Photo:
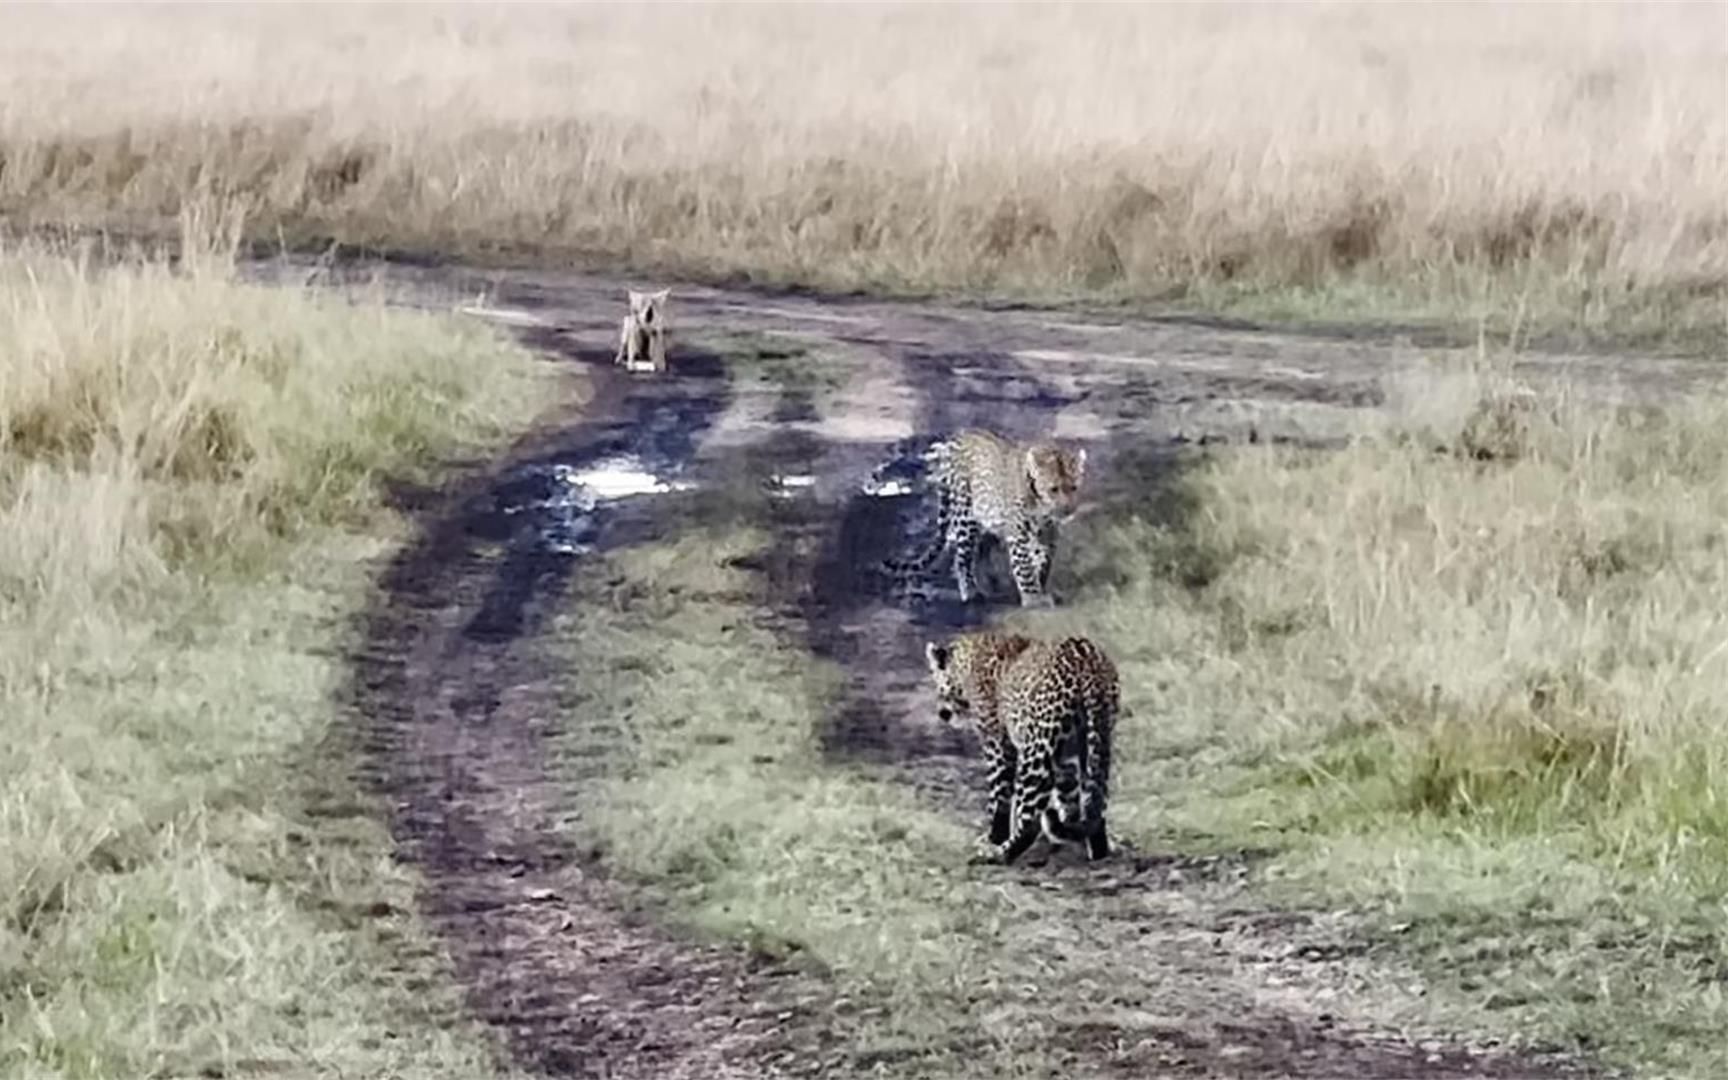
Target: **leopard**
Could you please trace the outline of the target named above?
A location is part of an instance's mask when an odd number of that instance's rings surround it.
[[[629,309],[622,322],[620,343],[613,362],[631,372],[642,371],[661,373],[667,371],[667,337],[668,329],[666,311],[670,289],[664,289],[654,292],[644,292],[627,289]]]
[[[1040,834],[1055,844],[1083,844],[1089,862],[1107,858],[1113,852],[1106,822],[1110,788],[1113,731],[1122,710],[1118,669],[1094,641],[1076,635],[1049,642],[1014,633],[984,630],[924,646],[936,697],[938,718],[947,725],[969,718],[981,741],[988,772],[987,829],[977,840],[973,863],[1011,864],[1026,852]]]
[[[1052,606],[1047,589],[1058,524],[1072,518],[1077,510],[1086,467],[1086,450],[1049,441],[1015,442],[983,429],[967,429],[934,444],[925,455],[937,497],[937,539],[926,550],[910,558],[885,560],[884,567],[903,582],[910,576],[928,571],[949,550],[962,603],[970,604],[979,596],[975,569],[986,537],[1005,543],[1021,606]]]

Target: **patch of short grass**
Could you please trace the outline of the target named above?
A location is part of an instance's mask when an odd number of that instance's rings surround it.
[[[726,358],[728,369],[734,377],[746,380],[746,392],[772,391],[794,400],[814,405],[841,387],[845,382],[844,368],[827,361],[808,342],[793,335],[768,332],[739,332],[716,337],[712,342]]]
[[[172,270],[148,259],[97,269],[71,253],[30,249],[0,252],[0,621],[0,1041],[0,1072],[19,1076],[470,1075],[493,1072],[489,1048],[457,1015],[438,955],[413,917],[413,882],[392,861],[380,815],[358,787],[342,733],[342,653],[374,565],[403,530],[384,502],[383,479],[417,475],[447,456],[494,445],[529,419],[546,390],[527,355],[467,326],[304,293],[237,284],[217,253]]]
[[[919,1015],[932,1005],[949,1017],[965,999],[967,975],[987,946],[964,932],[977,915],[975,887],[952,868],[965,862],[968,836],[963,826],[921,807],[911,793],[823,763],[815,723],[831,699],[835,677],[798,650],[786,649],[752,610],[758,586],[749,572],[725,564],[760,552],[771,539],[755,527],[737,524],[689,532],[679,540],[612,554],[584,573],[574,606],[557,627],[563,646],[580,657],[581,678],[571,684],[563,767],[580,806],[580,833],[624,877],[652,887],[694,929],[743,940],[775,956],[803,954],[820,970],[836,972],[853,995],[870,986],[891,999],[887,1014],[850,1034],[855,1056],[905,1051],[953,1064],[947,1033]]]
[[[1177,471],[1163,457],[1129,455],[1105,482],[1109,508],[1076,524],[1067,542],[1067,585],[1077,603],[1051,617],[1100,636],[1121,662],[1133,720],[1119,756],[1153,763],[1120,801],[1124,829],[1284,849],[1265,880],[1271,895],[1302,903],[1348,904],[1369,913],[1376,946],[1420,962],[1435,989],[1435,1006],[1461,1023],[1536,1035],[1670,1074],[1719,1075],[1728,945],[1720,931],[1728,872],[1728,745],[1721,724],[1728,660],[1728,401],[1706,396],[1659,411],[1518,388],[1490,371],[1394,379],[1387,408],[1343,451],[1245,447],[1222,450]]]
[[[729,493],[724,507],[668,509],[691,527],[679,538],[610,553],[583,570],[555,633],[573,660],[556,768],[569,784],[572,833],[662,917],[694,934],[739,942],[764,955],[801,965],[818,987],[810,992],[821,1028],[838,1036],[831,1047],[811,1049],[835,1075],[1044,1077],[1073,1063],[1072,1043],[1092,1026],[1121,1022],[1126,1047],[1161,1017],[1145,1011],[1163,971],[1125,964],[1110,953],[1116,937],[1094,931],[1109,920],[1084,899],[1047,891],[1011,872],[965,865],[979,822],[924,797],[900,778],[824,753],[819,733],[838,701],[839,674],[764,621],[761,564],[775,541],[767,511],[739,505],[748,494]]]

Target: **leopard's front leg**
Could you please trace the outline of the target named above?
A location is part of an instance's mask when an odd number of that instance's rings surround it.
[[[1050,555],[1036,523],[1025,522],[1017,526],[1008,540],[1011,568],[1022,606],[1051,606],[1053,602],[1045,590],[1050,567]]]

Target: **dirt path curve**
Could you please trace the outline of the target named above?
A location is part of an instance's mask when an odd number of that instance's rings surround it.
[[[584,418],[523,446],[506,462],[430,499],[425,534],[390,565],[363,630],[353,689],[374,780],[394,804],[393,829],[402,854],[425,875],[424,912],[452,955],[472,1009],[506,1038],[518,1063],[543,1074],[604,1077],[755,1077],[782,1015],[794,1006],[779,989],[785,973],[750,964],[737,954],[673,941],[634,920],[559,833],[557,805],[543,765],[543,734],[561,712],[553,666],[534,649],[535,633],[581,552],[632,528],[625,515],[606,520],[582,500],[573,500],[557,471],[595,465],[622,454],[653,461],[662,472],[690,459],[696,440],[724,406],[725,377],[711,364],[679,381],[632,392],[604,375]]]
[[[1179,447],[1209,437],[1327,439],[1352,409],[1376,400],[1377,375],[1407,351],[1395,343],[1321,341],[1168,321],[1101,321],[867,301],[828,302],[699,288],[677,290],[674,325],[713,334],[759,334],[808,347],[844,374],[835,385],[743,393],[717,356],[683,347],[669,379],[630,379],[609,368],[622,287],[593,277],[380,266],[322,268],[282,261],[250,268],[260,280],[337,284],[378,277],[397,302],[491,318],[552,357],[589,365],[598,394],[579,417],[536,436],[501,463],[421,500],[422,535],[390,565],[353,660],[353,691],[377,785],[392,797],[398,845],[426,878],[425,912],[451,952],[473,1009],[506,1037],[518,1062],[548,1076],[735,1077],[818,1073],[808,1049],[821,1043],[821,987],[733,951],[680,942],[634,916],[592,863],[565,842],[544,761],[546,735],[560,719],[556,673],[535,639],[582,553],[665,534],[677,525],[652,499],[613,498],[620,477],[646,491],[743,462],[790,478],[778,526],[786,540],[767,570],[781,602],[773,616],[787,638],[848,666],[852,690],[822,736],[837,766],[883,767],[958,814],[975,812],[975,758],[964,737],[920,722],[918,645],[930,631],[970,624],[980,613],[947,606],[904,608],[859,571],[901,542],[908,500],[863,493],[873,468],[918,450],[921,438],[974,422],[1023,437],[1046,432],[1089,443],[1101,471],[1123,445]],[[1358,1022],[1399,977],[1361,961],[1337,925],[1242,907],[1239,894],[1246,858],[1197,861],[1133,852],[1099,871],[1059,866],[1011,872],[1006,887],[1025,893],[1028,926],[1059,948],[1097,952],[1101,972],[1140,971],[1109,1018],[1062,1027],[1080,1068],[1119,1075],[1348,1076],[1561,1075],[1564,1064]],[[1653,361],[1639,370],[1639,388],[1660,394],[1716,375],[1708,365]],[[1612,375],[1603,360],[1545,357],[1533,369]]]

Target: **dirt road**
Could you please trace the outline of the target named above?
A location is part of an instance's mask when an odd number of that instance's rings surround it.
[[[628,377],[610,367],[623,285],[581,276],[348,266],[339,277],[379,276],[401,303],[466,311],[508,327],[554,362],[586,365],[597,395],[579,414],[535,434],[507,458],[417,497],[424,532],[388,568],[353,661],[353,686],[374,781],[391,797],[399,848],[425,875],[424,913],[449,947],[473,1010],[504,1035],[517,1062],[542,1074],[602,1077],[858,1076],[864,1068],[824,1036],[822,983],[723,948],[692,946],[634,915],[595,863],[560,837],[560,807],[545,765],[545,739],[564,716],[555,671],[536,641],[583,554],[664,536],[677,528],[676,493],[748,466],[786,495],[776,523],[783,544],[764,562],[783,639],[844,664],[852,684],[835,718],[815,721],[831,761],[882,768],[969,821],[978,812],[975,756],[964,735],[935,732],[920,716],[921,643],[931,630],[967,625],[990,611],[897,601],[866,569],[905,542],[919,498],[869,483],[883,462],[909,461],[931,436],[973,423],[1021,437],[1047,433],[1087,443],[1099,473],[1127,446],[1178,466],[1188,444],[1216,439],[1328,441],[1342,434],[1353,411],[1378,400],[1378,376],[1416,351],[1391,340],[1328,340],[1172,321],[1095,321],[1023,311],[993,312],[869,301],[825,302],[692,287],[675,291],[673,371],[665,378]],[[1408,974],[1375,967],[1336,919],[1255,910],[1241,895],[1255,852],[1198,860],[1132,850],[1101,868],[1037,864],[1004,873],[1008,888],[1024,890],[1058,947],[1097,951],[1100,973],[1137,972],[1117,1018],[1065,1028],[1076,1076],[1554,1076],[1589,1072],[1588,1064],[1507,1051],[1452,1035],[1375,1029],[1385,998],[1414,993]],[[821,377],[743,381],[710,343],[742,334]],[[1650,361],[1638,371],[1639,389],[1660,394],[1715,375],[1708,365]],[[1602,359],[1550,357],[1531,363],[1532,377],[1567,370],[1602,383],[1618,370]],[[259,277],[296,279],[304,265],[259,266]]]

